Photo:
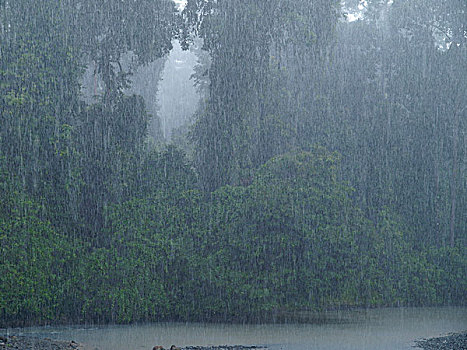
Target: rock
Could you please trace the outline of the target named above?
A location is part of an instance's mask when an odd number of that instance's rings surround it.
[[[420,340],[415,341],[416,345],[415,347],[421,348],[425,350],[467,350],[467,331],[460,333],[452,333],[447,336]]]
[[[254,350],[258,349],[259,350],[264,349],[266,350],[267,348],[263,346],[254,345],[250,346],[240,345],[222,345],[218,346],[188,346],[183,348],[183,350]]]

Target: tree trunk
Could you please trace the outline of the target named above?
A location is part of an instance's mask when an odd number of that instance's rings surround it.
[[[456,113],[454,121],[453,132],[453,149],[452,153],[453,155],[452,165],[451,188],[451,204],[450,227],[450,244],[451,248],[454,247],[455,241],[455,228],[456,210],[457,188],[458,159],[458,146],[460,113]]]

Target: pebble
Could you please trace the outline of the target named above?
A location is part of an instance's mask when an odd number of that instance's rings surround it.
[[[425,350],[467,350],[467,331],[460,333],[452,333],[446,336],[419,340],[415,341],[416,345],[415,347],[424,349]]]

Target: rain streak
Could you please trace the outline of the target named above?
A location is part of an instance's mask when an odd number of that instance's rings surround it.
[[[84,349],[117,350],[140,349],[205,350],[406,349],[467,349],[467,1],[459,0],[0,0],[0,349]]]

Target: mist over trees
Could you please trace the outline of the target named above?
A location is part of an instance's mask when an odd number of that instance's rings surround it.
[[[259,3],[211,2],[200,1],[203,7],[191,9],[189,3],[186,12],[198,14],[202,10],[214,15],[199,18],[198,29],[213,60],[210,76],[211,86],[207,111],[201,113],[193,132],[201,181],[210,189],[226,184],[240,184],[257,166],[273,156],[298,149],[308,149],[317,143],[342,154],[344,165],[342,177],[355,186],[361,204],[374,220],[377,210],[387,206],[404,216],[412,228],[437,245],[451,244],[454,231],[464,238],[467,226],[465,202],[466,177],[459,178],[458,173],[465,170],[465,151],[466,41],[465,32],[466,6],[461,2],[404,2],[375,1],[366,5],[364,18],[353,22],[338,20],[337,4],[330,2],[297,2]],[[222,23],[222,31],[217,24],[211,24],[217,17]],[[226,17],[236,21],[224,23]]]
[[[463,0],[360,1],[298,0],[189,0],[181,13],[171,0],[111,1],[69,0],[64,1],[0,0],[0,325],[83,322],[126,322],[164,320],[263,320],[282,311],[344,307],[465,304],[467,285],[467,5]],[[170,143],[164,142],[155,98],[163,64],[175,40],[199,56],[193,77],[202,95],[191,126],[178,130]]]

